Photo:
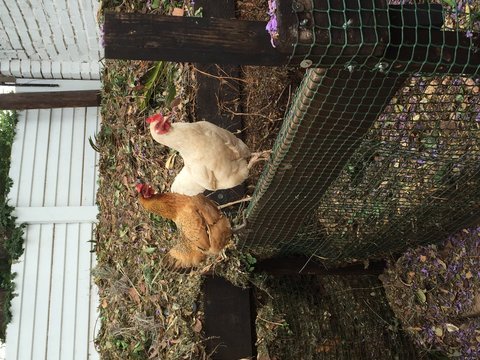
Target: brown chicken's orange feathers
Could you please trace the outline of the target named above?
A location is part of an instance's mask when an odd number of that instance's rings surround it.
[[[173,193],[155,194],[151,186],[144,184],[138,184],[136,188],[139,193],[138,199],[143,208],[164,218],[174,221],[180,233],[178,244],[168,252],[169,262],[174,268],[185,268],[199,265],[209,255],[217,255],[226,245],[233,234],[229,220],[223,215],[214,202],[207,198],[202,194],[191,196]]]

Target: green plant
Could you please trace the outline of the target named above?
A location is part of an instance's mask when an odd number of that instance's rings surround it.
[[[139,96],[140,102],[139,107],[141,110],[145,110],[151,107],[150,105],[152,101],[161,103],[165,106],[168,106],[176,96],[176,89],[175,82],[178,75],[178,66],[174,63],[162,61],[157,61],[153,66],[142,78],[143,86],[143,96]],[[155,94],[157,98],[153,98]]]
[[[249,253],[244,253],[246,254],[241,254],[240,257],[245,266],[247,271],[251,273],[254,269],[257,262],[256,258],[254,257]]]
[[[0,340],[5,341],[6,326],[10,322],[12,315],[10,308],[11,301],[14,296],[15,285],[13,281],[15,274],[11,272],[11,265],[13,261],[18,259],[23,253],[23,246],[24,224],[19,225],[15,223],[16,218],[12,214],[14,208],[8,204],[7,195],[13,183],[8,176],[10,165],[11,148],[15,134],[15,128],[18,120],[16,112],[4,111],[0,111],[0,217],[0,257],[3,263],[0,269],[0,292],[1,296],[0,333]]]

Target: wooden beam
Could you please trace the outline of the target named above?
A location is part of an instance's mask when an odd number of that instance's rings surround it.
[[[240,91],[240,85],[237,80],[240,76],[240,70],[239,66],[230,64],[224,65],[195,63],[195,67],[199,70],[196,74],[198,87],[196,96],[195,109],[195,116],[197,120],[206,120],[213,123],[234,133],[243,130],[242,117],[233,113],[230,113],[225,109],[218,108],[220,104],[224,104],[228,108],[233,108],[232,111],[241,112],[234,106],[239,105]],[[212,17],[230,19],[235,17],[235,0],[219,0],[213,7],[210,0],[198,0],[194,3],[196,8],[203,7],[203,17]],[[235,188],[215,191],[208,196],[219,204],[228,203],[242,198],[245,194],[246,188],[243,183]],[[234,206],[226,211],[228,212],[235,209]],[[237,135],[242,138],[241,134]]]
[[[391,69],[397,72],[424,72],[447,73],[478,74],[480,70],[480,54],[473,45],[471,38],[467,38],[465,32],[449,31],[444,31],[433,28],[429,29],[421,28],[391,28],[390,34],[391,40],[384,58],[391,61]],[[479,34],[474,34],[472,38],[477,38]]]
[[[287,55],[281,54],[271,46],[269,35],[265,29],[266,22],[258,21],[247,21],[234,19],[162,16],[147,14],[107,12],[105,16],[105,57],[116,59],[145,60],[163,60],[167,61],[248,65],[279,65],[287,63]]]
[[[388,11],[390,23],[390,26],[397,27],[430,27],[440,29],[444,24],[443,7],[439,4],[434,4],[429,3],[425,4],[414,4],[392,5],[388,5]]]
[[[250,289],[243,289],[233,285],[221,277],[207,276],[204,280],[202,287],[202,292],[204,296],[205,322],[204,330],[207,337],[206,343],[208,352],[212,354],[212,359],[219,360],[246,359],[251,359],[255,355],[252,346],[255,342],[253,336],[254,332],[252,319],[251,298]],[[250,347],[246,347],[245,344],[250,344]]]
[[[332,268],[328,268],[323,264],[309,258],[301,256],[288,256],[268,259],[260,261],[255,267],[255,272],[265,272],[274,275],[304,275],[309,274],[326,276],[327,275],[377,275],[382,274],[386,266],[386,261],[372,261],[366,269],[364,264],[355,264],[342,267]]]
[[[79,91],[64,91],[20,93],[16,93],[0,94],[0,109],[7,110],[43,109],[52,108],[81,107],[99,106],[101,101],[101,94],[99,90],[83,90]]]

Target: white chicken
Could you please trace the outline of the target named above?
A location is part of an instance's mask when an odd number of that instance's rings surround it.
[[[157,114],[147,118],[152,137],[159,143],[177,150],[184,160],[184,166],[175,179],[171,187],[172,192],[188,195],[196,195],[207,189],[212,191],[231,188],[240,184],[248,177],[250,167],[262,157],[256,153],[252,154],[245,143],[230,132],[207,121],[202,121],[191,123],[171,123],[169,117]]]

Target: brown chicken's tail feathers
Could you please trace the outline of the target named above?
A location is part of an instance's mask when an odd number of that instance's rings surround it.
[[[167,253],[165,261],[167,267],[175,270],[196,267],[203,261],[206,259],[206,255],[200,251],[192,248],[187,248],[184,246],[179,244],[173,248]]]

